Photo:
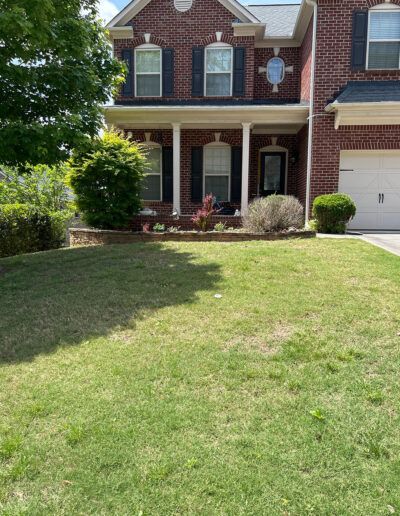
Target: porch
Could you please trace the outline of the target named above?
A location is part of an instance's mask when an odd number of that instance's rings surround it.
[[[308,106],[300,104],[248,106],[111,106],[107,108],[106,115],[108,125],[123,129],[127,137],[148,146],[154,158],[153,163],[159,162],[152,174],[150,188],[152,192],[144,202],[145,212],[133,221],[133,228],[138,229],[145,223],[159,222],[184,228],[192,227],[191,218],[200,206],[205,194],[212,192],[220,203],[223,213],[214,217],[213,223],[223,222],[228,226],[237,227],[240,223],[240,216],[247,211],[249,203],[258,196],[279,193],[293,195],[305,202],[307,155],[307,128]]]

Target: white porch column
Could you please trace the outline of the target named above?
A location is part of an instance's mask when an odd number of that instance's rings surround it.
[[[249,166],[250,144],[250,133],[251,123],[247,122],[242,123],[243,130],[242,153],[242,181],[241,204],[241,214],[243,215],[247,212],[248,208],[249,184]]]
[[[180,123],[172,123],[173,131],[173,210],[180,214],[180,151]]]

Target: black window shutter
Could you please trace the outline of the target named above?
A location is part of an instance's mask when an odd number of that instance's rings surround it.
[[[231,170],[231,202],[237,203],[241,201],[242,177],[242,147],[232,147]]]
[[[173,147],[162,147],[162,183],[163,191],[162,200],[165,202],[173,202]]]
[[[233,71],[233,96],[245,96],[245,48],[238,47],[234,48]]]
[[[162,82],[163,97],[172,97],[174,93],[174,50],[170,48],[165,48],[162,52],[162,75],[163,73]]]
[[[192,175],[191,178],[191,196],[193,202],[201,202],[203,199],[203,147],[192,147],[191,168]]]
[[[355,70],[362,70],[366,68],[366,55],[368,31],[368,11],[364,10],[353,11],[353,21],[352,44],[352,68]]]
[[[122,61],[124,61],[126,65],[128,70],[125,82],[122,86],[122,90],[121,92],[123,96],[129,96],[133,95],[133,49],[123,49],[121,52]]]
[[[204,96],[204,47],[194,47],[192,50],[192,96]]]

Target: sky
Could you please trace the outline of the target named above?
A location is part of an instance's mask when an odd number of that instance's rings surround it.
[[[99,9],[101,17],[108,22],[124,7],[128,4],[130,0],[99,0]],[[248,4],[252,5],[267,4],[295,4],[300,3],[300,0],[240,0],[244,5]]]

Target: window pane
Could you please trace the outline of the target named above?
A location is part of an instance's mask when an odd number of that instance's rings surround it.
[[[147,167],[147,172],[155,173],[159,174],[160,173],[161,165],[161,148],[157,147],[151,147],[146,150],[147,161],[148,163],[146,169]]]
[[[229,180],[228,176],[205,176],[205,194],[213,193],[214,198],[215,196],[217,201],[228,201],[229,197],[228,186],[229,188]]]
[[[206,49],[207,57],[206,72],[226,72],[231,71],[232,61],[232,52],[230,48],[224,49],[214,48],[216,49]]]
[[[370,20],[370,39],[376,39],[393,40],[400,39],[400,12],[378,12],[374,13],[371,13]]]
[[[205,167],[205,174],[207,175],[212,174],[210,175],[230,174],[231,162],[231,149],[228,145],[221,147],[206,147],[204,155]]]
[[[272,58],[267,65],[267,78],[270,83],[275,85],[279,84],[283,81],[284,77],[285,64],[282,59],[278,58]]]
[[[136,71],[140,73],[146,72],[147,73],[159,73],[161,70],[160,66],[161,58],[161,54],[160,50],[142,50],[136,52]]]
[[[160,75],[137,75],[137,87],[136,96],[160,96]]]
[[[230,96],[231,77],[230,74],[207,74],[206,83],[206,96]]]
[[[142,185],[142,199],[155,201],[156,200],[161,200],[161,192],[160,179],[160,175],[147,175],[144,179]]]
[[[398,69],[399,67],[400,43],[370,43],[369,47],[369,51],[368,68],[373,69]]]

